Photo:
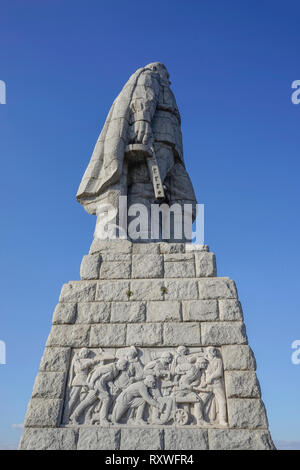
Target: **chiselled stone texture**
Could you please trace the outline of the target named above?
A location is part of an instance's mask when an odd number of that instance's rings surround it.
[[[116,323],[130,323],[145,322],[146,318],[146,302],[138,301],[132,301],[128,302],[112,302],[111,309],[111,322]]]
[[[165,278],[176,278],[195,277],[195,259],[193,254],[164,254],[164,258]]]
[[[256,363],[254,355],[252,349],[247,345],[222,345],[222,350],[224,365],[224,370],[256,370]]]
[[[131,243],[125,240],[109,241],[94,240],[89,254],[84,257],[81,267],[81,281],[72,281],[64,285],[53,314],[53,322],[27,411],[20,449],[160,450],[227,449],[274,449],[268,429],[268,423],[255,370],[256,366],[254,355],[248,344],[242,309],[234,282],[226,277],[216,277],[215,256],[206,245],[196,246],[180,243]],[[148,402],[142,398],[149,394]]]
[[[92,243],[89,253],[92,254],[97,253],[101,254],[110,253],[119,253],[128,254],[132,252],[132,243],[127,240],[123,240],[119,239],[115,240],[103,240],[95,238]]]
[[[71,347],[45,347],[44,354],[41,360],[40,367],[40,371],[47,372],[68,372],[71,352]]]
[[[145,253],[141,254],[132,254],[132,278],[138,278],[142,279],[147,278],[160,278],[164,276],[163,256],[158,254],[150,254]]]
[[[119,429],[97,428],[89,427],[80,429],[79,434],[79,438],[77,448],[79,450],[118,450],[120,447],[120,434],[121,434]]]
[[[95,282],[81,281],[73,281],[64,285],[61,292],[60,298],[60,302],[91,302],[95,300],[96,286],[97,285]]]
[[[239,301],[234,299],[223,299],[218,301],[219,307],[220,316],[220,320],[226,321],[243,320],[243,315],[241,305]]]
[[[201,327],[202,345],[216,345],[239,344],[243,344],[247,342],[247,338],[244,324],[241,322],[202,322]]]
[[[121,443],[120,450],[159,450],[163,449],[163,434],[162,430],[158,429],[143,429],[132,427],[134,428],[122,428],[121,433]]]
[[[222,277],[224,278],[203,279],[199,280],[198,284],[199,286],[199,299],[226,299],[237,298],[237,293],[235,285],[233,281],[228,278]]]
[[[245,429],[233,430],[211,429],[208,430],[209,436],[209,446],[210,450],[271,450],[275,449],[273,442],[268,431],[256,431]]]
[[[225,371],[225,378],[227,397],[230,398],[260,398],[260,389],[257,378],[255,372],[249,371]]]
[[[171,429],[166,429],[164,435],[165,446],[165,450],[208,450],[208,431],[201,429],[195,429],[173,428]]]
[[[219,315],[218,312],[218,305],[216,300],[192,300],[188,301],[182,301],[183,316],[183,320],[188,321],[212,321],[217,320]]]
[[[77,316],[76,323],[88,324],[97,323],[104,323],[109,322],[110,318],[111,306],[110,302],[100,302],[84,303],[79,303],[77,307]]]
[[[72,324],[76,321],[77,311],[77,304],[75,303],[59,303],[56,307],[54,312],[53,315],[53,324]]]
[[[121,281],[117,280],[115,281],[106,281],[98,282],[96,296],[96,300],[103,301],[124,301],[128,299],[125,293],[129,291],[130,283],[127,281]]]
[[[125,345],[126,337],[126,325],[120,324],[121,325],[104,324],[102,325],[94,325],[91,327],[90,342],[90,347],[109,346],[121,346]]]
[[[229,423],[230,427],[235,428],[262,428],[266,429],[268,425],[265,409],[264,405],[260,399],[238,398],[229,398],[228,401],[228,409]]]
[[[58,428],[54,429],[48,428],[25,428],[23,435],[20,442],[19,449],[22,450],[24,449],[29,450],[76,450],[76,446],[78,431],[76,430],[64,428]]]
[[[201,344],[200,337],[200,329],[198,323],[188,323],[184,324],[180,323],[166,323],[163,325],[164,331],[164,345],[173,346],[181,343],[185,345],[192,346]]]
[[[53,325],[48,338],[46,345],[50,347],[54,346],[75,347],[85,347],[89,345],[90,327],[89,325],[80,325]]]
[[[37,376],[34,384],[32,396],[34,398],[63,398],[66,378],[66,373],[60,372],[40,372]]]
[[[101,260],[100,256],[96,255],[87,255],[83,257],[83,258],[80,269],[80,273],[81,279],[98,279],[99,277],[99,272],[101,261]]]
[[[196,276],[199,277],[216,277],[217,275],[216,260],[215,255],[216,254],[203,251],[199,251],[198,253],[195,253],[195,260]]]
[[[166,301],[151,301],[147,302],[147,321],[152,322],[181,321],[181,307],[179,301],[170,301],[164,300]]]
[[[100,272],[100,278],[103,279],[129,279],[131,276],[131,264],[129,261],[125,261],[121,260],[123,261],[103,261],[101,265]]]
[[[147,346],[151,346],[155,345],[160,346],[162,345],[162,325],[157,323],[153,323],[145,324],[137,323],[139,324],[127,324],[127,345],[132,346],[130,345]]]
[[[55,427],[59,426],[60,422],[61,411],[63,403],[61,399],[32,398],[28,407],[25,419],[25,427]]]

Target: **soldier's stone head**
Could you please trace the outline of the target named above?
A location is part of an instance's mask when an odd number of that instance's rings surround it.
[[[164,354],[163,352],[160,358],[160,362],[161,361],[163,365],[166,365],[171,363],[173,357],[172,353],[168,352],[164,352]]]
[[[130,348],[128,352],[127,357],[130,362],[136,361],[138,357],[138,353],[137,349],[133,346],[131,347]]]
[[[200,369],[206,369],[208,365],[208,362],[206,358],[202,357],[199,357],[197,361],[197,365],[198,365]]]
[[[144,383],[147,387],[151,388],[155,388],[156,384],[156,380],[154,376],[150,375],[149,375],[144,379]]]
[[[212,358],[217,357],[218,357],[218,351],[217,349],[213,347],[209,347],[208,350],[208,357]]]
[[[176,351],[177,353],[178,354],[184,356],[182,355],[187,355],[189,353],[189,349],[185,346],[182,345],[178,347]]]
[[[89,357],[89,353],[90,353],[88,349],[86,348],[82,348],[79,352],[78,357],[81,358],[87,358]]]
[[[170,76],[167,69],[164,64],[163,64],[159,62],[155,62],[148,64],[145,68],[153,70],[153,71],[158,73],[161,79],[162,84],[166,85],[170,85],[171,81],[170,83],[169,78]]]

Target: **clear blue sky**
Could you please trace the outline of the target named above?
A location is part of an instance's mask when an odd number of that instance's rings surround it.
[[[139,67],[153,61],[163,61],[170,71],[172,84],[182,116],[185,158],[199,201],[205,204],[206,212],[205,240],[217,257],[219,275],[228,275],[236,281],[243,307],[249,341],[257,357],[258,373],[274,440],[300,441],[299,399],[300,367],[291,364],[291,342],[300,338],[299,255],[300,226],[299,215],[299,185],[300,107],[291,103],[291,83],[300,78],[299,51],[300,38],[299,1],[170,0],[145,2],[134,0],[130,2],[91,0],[3,0],[0,13],[0,78],[7,84],[7,104],[0,107],[1,201],[1,318],[0,339],[7,343],[7,365],[0,365],[0,446],[16,445],[21,432],[11,425],[22,423],[62,284],[78,278],[81,259],[88,251],[96,219],[85,213],[75,199],[75,193],[111,104],[130,75]]]

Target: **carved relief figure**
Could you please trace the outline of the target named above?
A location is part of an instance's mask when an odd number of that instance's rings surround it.
[[[145,406],[147,404],[158,409],[162,409],[163,405],[153,398],[149,393],[149,389],[154,389],[156,384],[156,380],[154,376],[150,375],[147,375],[144,380],[133,383],[126,388],[118,397],[115,404],[112,415],[112,422],[118,423],[124,414],[130,409],[136,409],[136,415],[134,424],[141,425],[147,425],[143,418]]]
[[[227,426],[226,401],[224,384],[223,371],[222,361],[219,355],[219,351],[213,347],[209,347],[207,354],[208,365],[206,371],[206,382],[207,386],[213,393],[219,418],[219,424]]]
[[[92,368],[97,364],[103,360],[99,357],[93,358],[89,358],[91,352],[86,348],[82,348],[79,352],[74,358],[72,365],[72,375],[71,388],[69,402],[69,414],[71,415],[74,409],[74,407],[77,403],[82,392],[87,392],[86,388],[88,375]]]
[[[124,359],[120,359],[113,363],[98,367],[95,370],[89,378],[87,382],[90,389],[85,399],[79,404],[70,418],[78,424],[82,413],[87,409],[85,408],[93,406],[99,399],[101,402],[101,406],[99,418],[99,424],[109,424],[108,417],[108,411],[112,400],[112,396],[108,388],[108,383],[110,382],[118,376],[120,372],[126,369],[128,362]]]

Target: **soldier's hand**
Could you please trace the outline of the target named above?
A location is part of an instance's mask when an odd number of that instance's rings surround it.
[[[135,142],[137,143],[141,143],[145,145],[149,145],[151,144],[153,140],[153,136],[151,126],[149,122],[145,121],[137,121],[131,126],[130,133],[130,140]]]

